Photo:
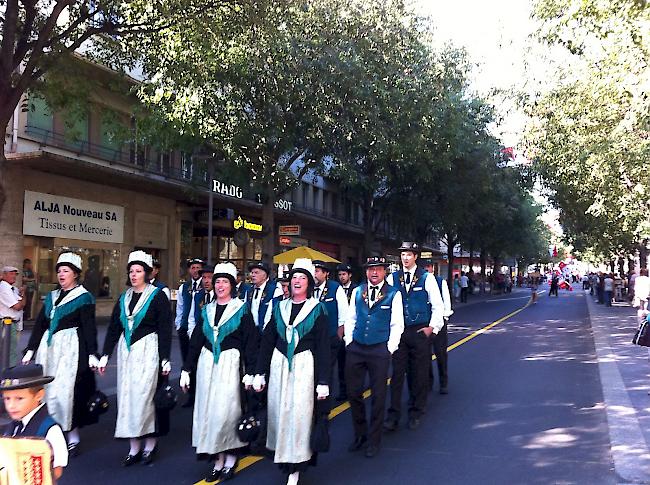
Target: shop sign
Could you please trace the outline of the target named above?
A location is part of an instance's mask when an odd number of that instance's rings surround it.
[[[300,236],[301,234],[301,226],[299,225],[280,225],[279,228],[279,235],[284,236]]]
[[[243,192],[241,188],[232,184],[225,184],[213,178],[212,183],[212,191],[224,195],[240,199],[244,198],[243,197]]]
[[[280,236],[279,241],[280,245],[282,245],[286,246],[290,245],[292,241],[291,237],[285,236]]]
[[[310,242],[306,239],[297,237],[279,236],[279,242],[281,246],[296,247],[304,246],[308,246]]]
[[[263,232],[263,226],[260,224],[253,223],[246,220],[240,216],[233,221],[233,225],[234,229],[245,229],[250,231],[259,232]]]
[[[288,212],[292,210],[292,208],[293,202],[282,199],[280,199],[276,201],[274,205],[276,209],[283,210]]]
[[[30,235],[116,243],[123,243],[124,221],[124,208],[120,206],[105,204],[35,192],[25,191],[24,201],[23,234]]]

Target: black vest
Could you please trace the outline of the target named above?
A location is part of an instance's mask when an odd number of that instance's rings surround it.
[[[58,424],[54,420],[48,413],[46,405],[43,405],[32,417],[23,430],[16,433],[15,437],[45,437],[51,427]],[[2,436],[9,437],[14,436],[15,423],[12,421],[3,428]]]

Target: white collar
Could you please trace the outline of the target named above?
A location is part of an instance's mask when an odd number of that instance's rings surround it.
[[[346,289],[350,288],[351,284],[351,282],[350,282],[346,285],[342,285],[341,284],[342,288]]]
[[[232,298],[227,304],[216,326],[214,324],[215,314],[216,312],[217,302],[218,301],[214,300],[205,307],[206,313],[208,317],[209,324],[215,329],[221,327],[225,323],[240,309],[244,302],[238,298]]]
[[[269,280],[269,278],[267,278],[259,287],[255,286],[252,287],[255,289],[259,288],[262,292]]]
[[[417,266],[412,267],[414,268],[408,269],[404,267],[401,269],[403,269],[403,273],[409,273],[413,274],[416,271],[417,267]]]
[[[311,298],[307,298],[304,302],[304,304],[297,315],[294,321],[292,326],[294,327],[303,321],[320,301],[313,297]],[[280,312],[284,321],[288,327],[290,319],[293,302],[294,301],[290,298],[283,300],[279,303]]]
[[[21,419],[22,425],[23,423],[23,428],[26,427],[35,414],[46,404],[42,403]]]
[[[326,282],[325,280],[323,283],[317,286],[316,285],[316,289],[323,290],[325,286]]]

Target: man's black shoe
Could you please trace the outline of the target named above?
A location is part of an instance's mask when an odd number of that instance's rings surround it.
[[[360,450],[365,444],[367,440],[368,439],[364,436],[360,436],[362,437],[356,437],[353,443],[348,447],[348,451],[350,452],[354,452]]]
[[[411,430],[416,430],[420,425],[420,419],[415,417],[410,417],[408,423],[408,428]]]
[[[373,458],[377,455],[379,451],[379,447],[376,445],[368,445],[368,446],[365,451],[365,457],[369,458]]]
[[[388,432],[392,432],[398,429],[398,420],[388,418],[384,423],[383,427],[384,431]]]

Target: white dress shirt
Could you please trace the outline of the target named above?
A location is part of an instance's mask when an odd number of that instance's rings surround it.
[[[66,441],[61,427],[58,424],[51,427],[46,434],[45,439],[49,444],[52,450],[52,457],[53,459],[52,468],[68,466],[68,450]],[[43,403],[29,413],[21,419],[23,425],[23,429],[26,427],[33,417],[45,404]]]
[[[428,325],[432,328],[434,334],[437,334],[441,330],[444,325],[445,309],[443,299],[434,274],[428,273],[424,273],[427,275],[424,284],[424,289],[428,295],[428,300],[431,306],[431,317]],[[392,274],[387,277],[387,283],[393,286],[399,287],[399,281],[395,285]]]
[[[191,300],[190,301],[190,310],[188,316],[188,334],[190,337],[196,324],[194,316],[194,306],[195,308],[194,299],[195,293],[201,289],[201,278],[193,280],[190,289]],[[184,307],[183,294],[183,284],[178,288],[177,299],[175,325],[177,331],[181,327]]]
[[[338,317],[338,327],[344,326],[347,319],[349,308],[348,300],[343,287],[339,285],[337,288],[335,295],[326,295],[323,298],[323,292],[325,288],[326,281],[320,285],[315,288],[315,291],[318,290],[318,295],[314,294],[316,298],[323,302],[327,299],[335,298],[337,303]]]
[[[18,322],[17,327],[18,329],[22,329],[23,310],[17,310],[10,308],[23,300],[19,295],[18,289],[11,285],[3,279],[0,283],[0,317],[10,317]]]
[[[393,298],[392,302],[391,311],[390,333],[387,343],[387,347],[391,355],[399,346],[401,336],[404,330],[404,320],[402,298],[402,294],[398,291]],[[353,290],[348,313],[348,317],[345,322],[344,341],[346,346],[352,342],[353,338],[353,334],[356,324],[357,315],[356,308],[356,297],[358,292],[362,290],[360,286]],[[372,285],[368,281],[368,303],[370,308],[374,305],[375,301],[370,301]],[[384,280],[377,285],[376,296],[378,296],[385,283]]]
[[[251,308],[251,312],[256,326],[259,326],[259,309],[263,293],[270,279],[267,279],[259,286],[259,291],[256,291],[258,287],[254,286],[254,284],[250,291],[252,292]],[[269,303],[264,317],[263,328],[266,327],[272,316],[272,305]],[[276,283],[276,286],[273,292],[272,298],[280,297],[284,294],[280,283]]]

